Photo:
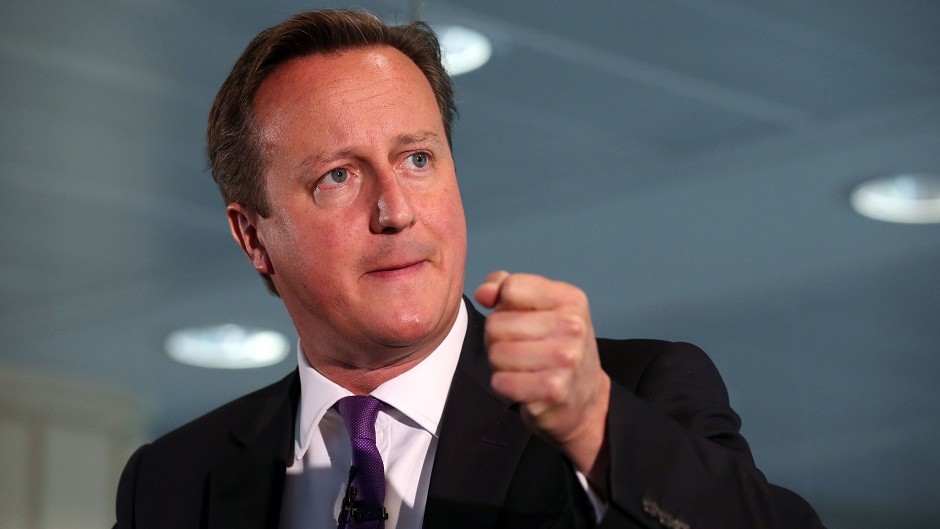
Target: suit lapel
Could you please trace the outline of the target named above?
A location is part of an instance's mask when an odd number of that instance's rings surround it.
[[[287,463],[291,456],[294,420],[299,394],[299,377],[296,371],[281,382],[273,393],[267,395],[259,404],[258,413],[245,413],[246,421],[232,430],[229,435],[230,439],[238,448],[236,455],[214,470],[208,478],[209,482],[207,497],[207,524],[210,529],[251,529],[276,528],[279,520]]]
[[[483,341],[484,317],[467,302],[469,315],[468,329],[442,418],[441,433],[432,470],[424,521],[424,528],[471,528],[491,527],[495,525],[518,463],[531,437],[531,433],[524,427],[509,402],[495,395],[490,388],[491,370],[486,357]]]
[[[431,476],[423,526],[427,528],[479,528],[495,526],[518,464],[532,436],[522,423],[511,403],[494,394],[490,388],[491,370],[486,357],[483,336],[484,317],[468,303],[469,320],[467,333],[441,421],[441,432]],[[295,371],[261,402],[257,413],[246,413],[246,421],[230,432],[230,439],[237,448],[236,455],[210,473],[207,497],[207,526],[211,529],[247,529],[276,528],[279,521],[286,469],[291,456],[294,422],[299,394],[299,377]]]

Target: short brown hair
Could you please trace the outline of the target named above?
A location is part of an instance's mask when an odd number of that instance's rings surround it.
[[[207,151],[212,174],[226,203],[241,202],[263,216],[269,214],[262,173],[262,153],[254,121],[253,104],[255,95],[263,83],[278,66],[292,59],[319,53],[327,53],[371,46],[390,46],[402,52],[413,61],[427,78],[437,101],[447,138],[451,143],[451,126],[456,114],[451,80],[442,66],[439,43],[434,33],[425,23],[418,21],[406,25],[388,26],[373,14],[361,11],[333,10],[303,12],[263,31],[250,42],[219,89],[210,111],[207,132]],[[268,288],[276,294],[270,278],[263,275]]]

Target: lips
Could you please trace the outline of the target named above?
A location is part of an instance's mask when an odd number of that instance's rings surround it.
[[[382,268],[376,271],[390,271],[402,269],[417,265],[423,261],[418,260],[416,261],[410,262],[389,266],[385,268]]]
[[[407,274],[411,272],[416,271],[423,266],[427,262],[422,259],[420,260],[410,261],[386,265],[383,265],[368,272],[366,275],[384,277],[389,277]]]
[[[424,264],[428,264],[436,253],[434,245],[416,239],[400,240],[382,239],[357,261],[357,269],[365,271],[365,276],[384,276],[409,273],[420,270]]]

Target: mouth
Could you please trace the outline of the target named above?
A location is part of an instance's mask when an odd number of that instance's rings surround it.
[[[410,275],[419,271],[428,262],[424,260],[418,260],[388,265],[384,265],[380,268],[369,271],[366,275],[371,277],[382,278],[392,278]]]

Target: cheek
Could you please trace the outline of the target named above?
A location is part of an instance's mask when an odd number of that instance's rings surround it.
[[[451,195],[449,200],[446,206],[446,210],[445,214],[449,223],[449,228],[454,236],[462,240],[466,240],[466,223],[465,214],[459,192],[455,189]]]
[[[319,259],[317,251],[322,248],[327,241],[319,240],[313,235],[321,232],[308,224],[310,223],[298,222],[296,218],[283,216],[278,223],[276,232],[267,245],[277,270],[278,265],[289,268],[311,269]]]
[[[294,250],[297,246],[296,235],[296,231],[292,223],[288,219],[280,218],[275,218],[266,222],[263,228],[259,230],[259,235],[267,253],[273,264],[276,270],[282,270],[290,264],[295,258],[295,254]]]
[[[425,210],[436,224],[451,230],[460,229],[465,225],[465,220],[461,197],[455,183],[452,183],[445,187],[440,188],[425,200]]]
[[[462,269],[466,256],[466,222],[462,202],[455,188],[453,191],[437,199],[434,204],[433,223],[441,244],[448,249],[446,252],[451,266]]]
[[[369,228],[367,224],[358,219],[335,216],[329,222],[309,223],[298,235],[295,256],[307,268],[310,275],[330,278],[331,281],[339,281],[343,273],[355,269],[357,261],[367,249]]]

